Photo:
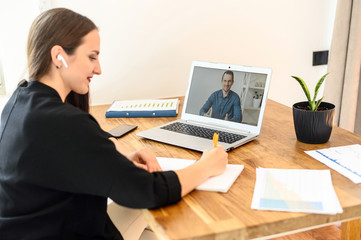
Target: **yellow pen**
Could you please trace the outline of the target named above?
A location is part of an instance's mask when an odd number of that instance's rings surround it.
[[[216,148],[217,146],[218,141],[219,137],[219,133],[214,133],[213,138],[213,148]]]

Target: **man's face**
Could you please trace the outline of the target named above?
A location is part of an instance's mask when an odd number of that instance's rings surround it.
[[[224,74],[223,78],[221,82],[222,83],[222,87],[223,91],[227,92],[232,88],[230,87],[234,84],[233,83],[232,75],[228,74]]]

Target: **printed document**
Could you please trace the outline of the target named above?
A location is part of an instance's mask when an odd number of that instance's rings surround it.
[[[329,170],[278,169],[256,168],[256,183],[251,207],[252,209],[297,212],[302,212],[324,214],[335,214],[340,213],[343,211],[333,187]]]
[[[336,171],[348,178],[356,184],[361,183],[361,145],[357,144],[352,145],[337,147],[328,148],[319,150],[309,151],[304,151],[309,155],[331,168]]]

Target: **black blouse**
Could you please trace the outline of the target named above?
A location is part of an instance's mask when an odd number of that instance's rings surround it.
[[[69,104],[62,102],[60,97],[56,91],[50,87],[37,81],[24,84],[17,88],[2,112],[0,130],[0,239],[122,239],[120,234],[112,223],[106,212],[108,197],[120,205],[133,208],[153,208],[175,203],[181,199],[181,188],[177,175],[171,171],[150,173],[136,167],[125,157],[117,152],[113,143],[108,139],[109,135],[102,130],[94,118],[89,114]]]

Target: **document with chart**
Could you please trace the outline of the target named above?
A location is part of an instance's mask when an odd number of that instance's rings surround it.
[[[356,184],[361,183],[361,145],[357,144],[349,145],[345,146],[335,147],[311,151],[304,151],[309,155],[348,178]]]
[[[329,170],[280,169],[276,169],[256,168],[256,183],[251,208],[261,210],[287,211],[292,212],[302,212],[324,214],[335,214],[340,213],[343,211],[333,187]]]
[[[177,97],[172,99],[160,99],[130,100],[114,101],[113,103],[106,112],[105,115],[108,118],[118,118],[141,117],[173,117],[177,116],[178,112],[179,100]]]

